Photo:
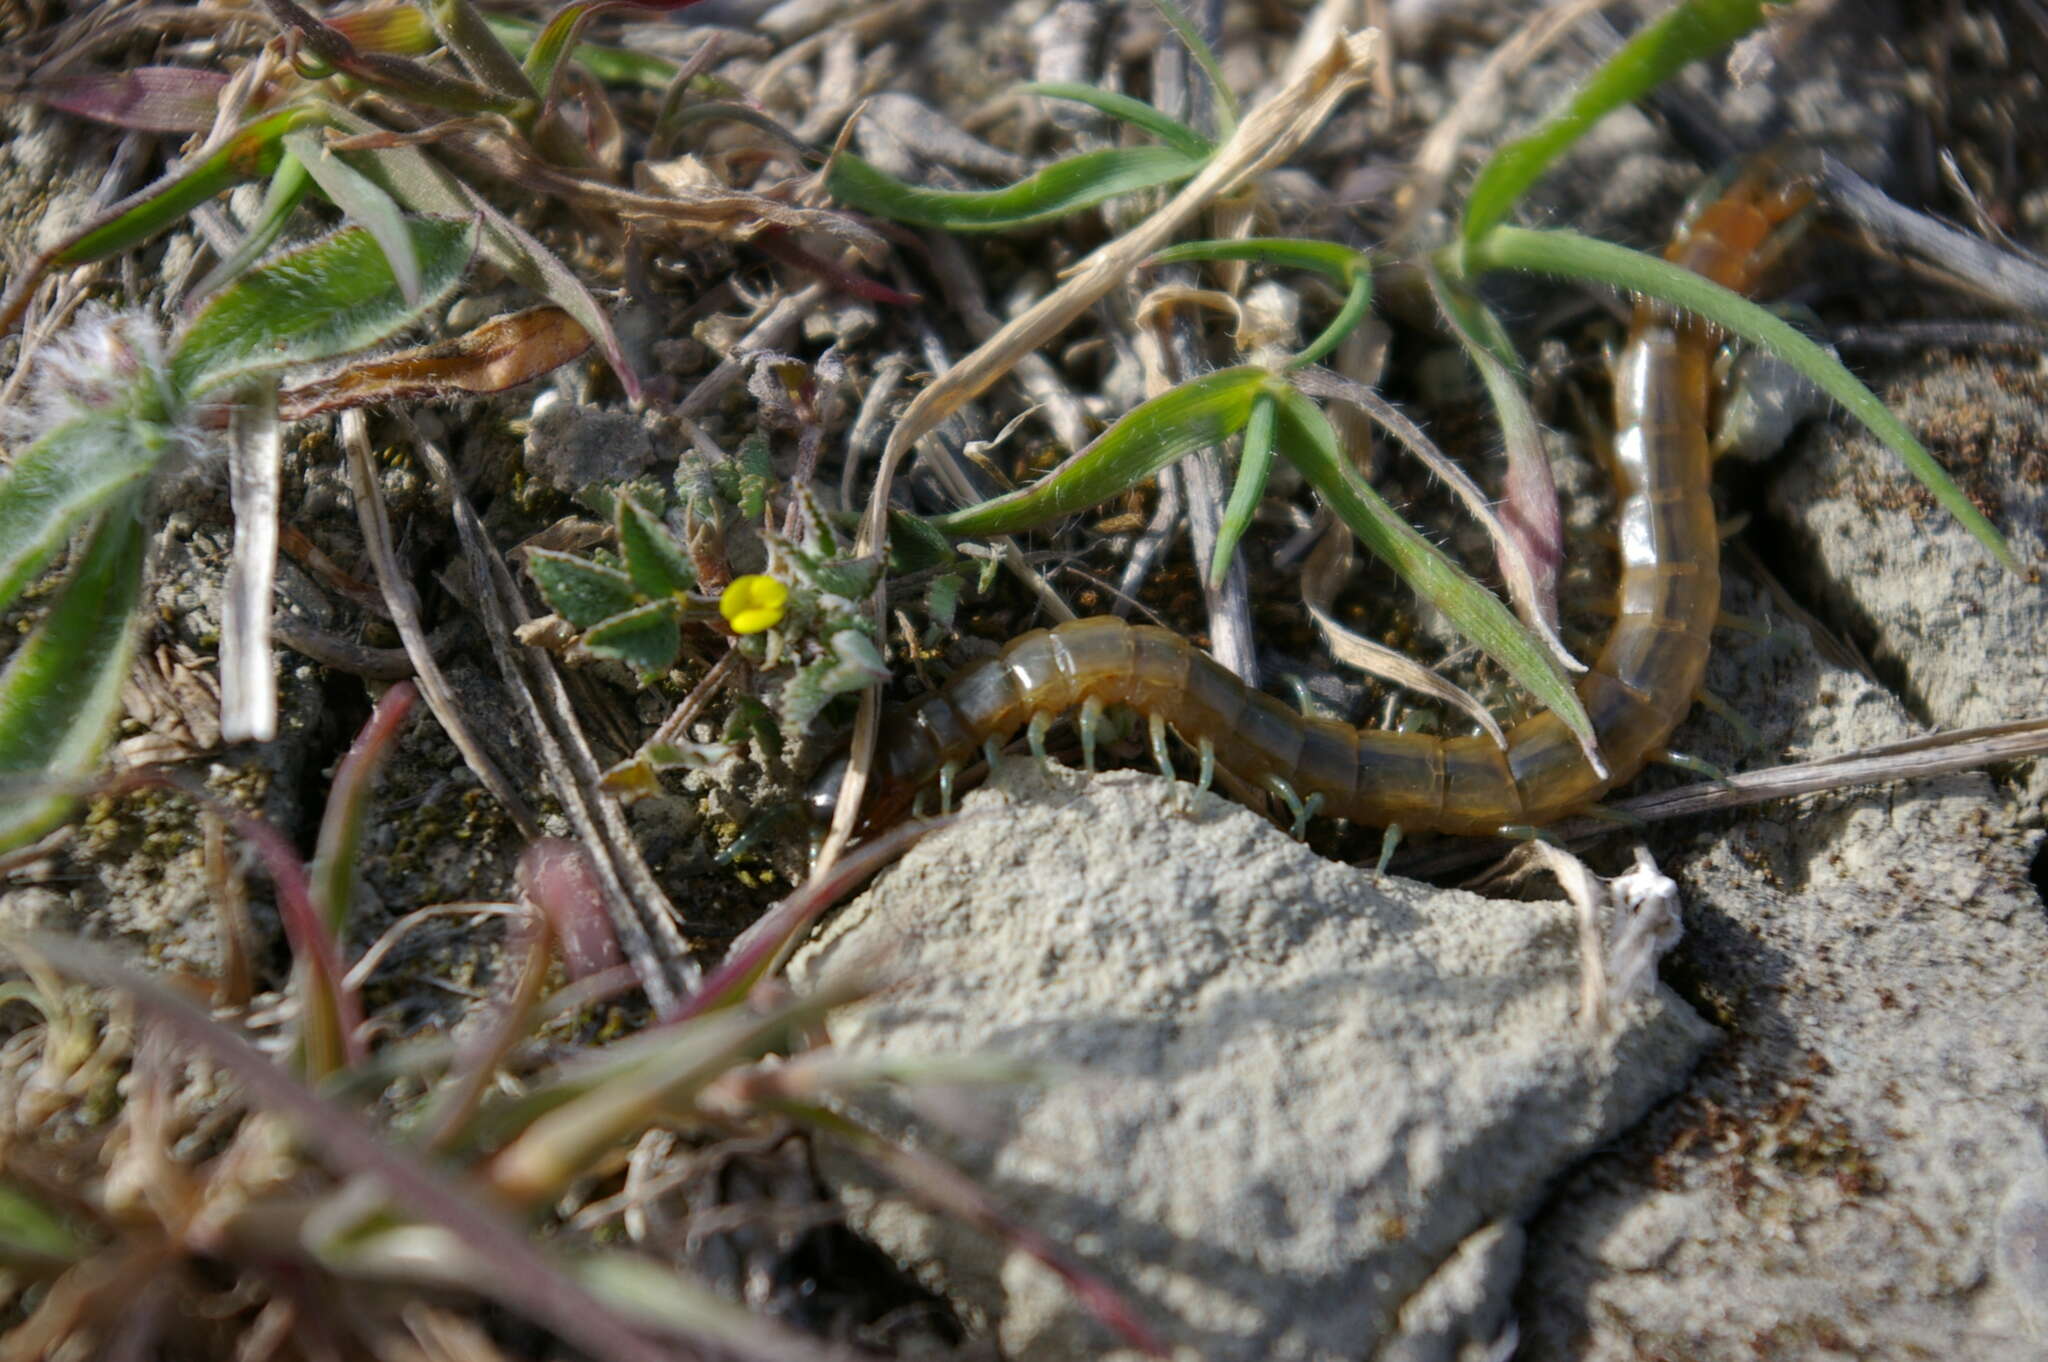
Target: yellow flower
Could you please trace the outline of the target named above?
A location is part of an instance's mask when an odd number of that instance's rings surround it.
[[[772,575],[752,574],[737,577],[723,591],[719,603],[720,613],[736,633],[744,635],[762,632],[780,622],[784,615],[790,588]]]

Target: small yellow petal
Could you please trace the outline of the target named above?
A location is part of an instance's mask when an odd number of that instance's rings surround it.
[[[734,579],[721,594],[719,606],[721,614],[735,632],[743,635],[761,632],[780,622],[784,615],[790,588],[781,580],[764,574],[749,574]]]

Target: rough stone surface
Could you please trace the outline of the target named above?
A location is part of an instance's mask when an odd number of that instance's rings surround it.
[[[1588,1040],[1572,1021],[1578,982],[1571,911],[1562,904],[1497,903],[1326,862],[1243,809],[1179,788],[1138,772],[1093,779],[1011,761],[998,787],[969,801],[970,818],[921,845],[842,916],[797,967],[799,979],[881,964],[902,983],[833,1024],[841,1045],[907,1054],[986,1050],[1060,1066],[1061,1078],[1042,1089],[1003,1094],[974,1136],[942,1145],[1035,1227],[1074,1247],[1178,1341],[1208,1359],[1360,1358],[1392,1345],[1404,1323],[1415,1332],[1401,1358],[1448,1358],[1499,1330],[1518,1232],[1488,1227],[1522,1213],[1556,1172],[1631,1122],[1679,1081],[1712,1031],[1666,992],[1624,1010],[1614,1034]],[[1109,1340],[1043,1268],[959,1226],[853,1190],[858,1225],[987,1318],[1007,1355],[1023,1360],[1102,1355]]]
[[[652,442],[641,420],[631,413],[552,401],[535,411],[526,441],[525,466],[533,476],[564,494],[575,495],[595,485],[628,480],[646,469],[653,461]]]
[[[2048,592],[2040,583],[2040,567],[2048,561],[2048,460],[2038,439],[2048,391],[2039,362],[1986,356],[1966,358],[1936,352],[1908,363],[1879,389],[1887,404],[1919,434],[2005,534],[2026,572],[2014,574],[1999,566],[1905,471],[1895,458],[1862,429],[1839,422],[1815,432],[1772,488],[1771,510],[1793,528],[1815,597],[1844,624],[1883,675],[1899,684],[1923,717],[1943,727],[1992,724],[2048,714]],[[2048,763],[2036,762],[2021,777],[2031,821],[2039,823],[2048,800]]]

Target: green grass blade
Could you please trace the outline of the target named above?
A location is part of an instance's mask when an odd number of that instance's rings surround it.
[[[1020,92],[1081,103],[1151,134],[1164,143],[1190,157],[1205,158],[1214,150],[1214,144],[1198,132],[1142,100],[1084,84],[1065,82],[1030,82],[1017,87]]]
[[[179,392],[193,396],[259,373],[329,359],[382,342],[418,319],[454,290],[477,247],[478,222],[414,219],[406,224],[421,265],[421,291],[416,301],[407,303],[377,241],[363,228],[349,228],[276,257],[215,295],[184,329],[171,362],[173,381]]]
[[[133,652],[133,618],[147,538],[139,513],[141,493],[137,490],[110,504],[52,608],[0,673],[0,781],[67,781],[85,777],[96,763],[120,710],[120,696]],[[0,796],[0,848],[15,847],[41,834],[65,816],[73,800],[67,794],[12,791]]]
[[[1597,746],[1590,722],[1571,684],[1541,644],[1504,605],[1413,528],[1358,473],[1341,449],[1336,432],[1315,403],[1297,391],[1285,388],[1275,394],[1278,411],[1276,438],[1279,451],[1294,463],[1357,538],[1426,601],[1440,610],[1464,636],[1501,664],[1522,687],[1566,722],[1590,754]]]
[[[1242,261],[1318,273],[1346,287],[1357,274],[1370,268],[1370,255],[1333,242],[1296,238],[1202,239],[1173,246],[1155,253],[1146,263],[1156,265],[1218,261]]]
[[[1154,6],[1180,39],[1209,82],[1216,101],[1216,123],[1223,138],[1227,139],[1236,128],[1240,113],[1238,103],[1223,74],[1217,56],[1193,21],[1175,0],[1151,0]]]
[[[1352,281],[1347,297],[1334,318],[1301,352],[1288,361],[1287,368],[1298,369],[1318,363],[1338,346],[1369,314],[1372,306],[1372,275],[1366,271],[1360,271]]]
[[[665,92],[680,68],[676,63],[649,53],[579,42],[567,60],[572,65],[582,68],[606,85],[636,87],[656,93]],[[529,59],[542,25],[534,21],[487,13],[484,20],[493,33],[517,58]]]
[[[1187,180],[1199,172],[1204,160],[1170,147],[1152,146],[1091,151],[1054,163],[1008,188],[984,191],[942,191],[914,186],[895,178],[857,155],[843,152],[832,160],[827,182],[830,193],[848,207],[893,220],[955,232],[1004,231],[1052,221],[1128,193]]]
[[[1238,545],[1249,528],[1269,480],[1274,454],[1275,403],[1271,395],[1263,392],[1255,396],[1246,425],[1236,480],[1219,525],[1208,573],[1209,585],[1219,590]]]
[[[332,203],[369,232],[383,253],[406,305],[417,305],[422,294],[422,269],[408,224],[398,204],[386,192],[327,148],[318,132],[303,129],[286,134],[282,141],[289,155],[301,165]]]
[[[218,262],[187,295],[185,305],[188,310],[255,266],[281,238],[290,219],[315,183],[302,162],[288,151],[280,157],[254,223],[230,255]]]
[[[1503,220],[1544,171],[1605,115],[1655,89],[1691,62],[1720,50],[1761,23],[1765,6],[1781,0],[1687,0],[1638,32],[1595,71],[1561,109],[1532,134],[1499,147],[1483,167],[1467,199],[1462,235],[1470,242]]]
[[[2004,565],[2017,572],[2020,567],[2000,533],[1961,491],[1933,456],[1870,390],[1819,345],[1767,309],[1684,268],[1652,256],[1570,232],[1497,227],[1450,257],[1466,272],[1511,269],[1602,283],[1627,291],[1653,297],[1703,317],[1732,334],[1781,358],[1843,406],[1896,454],[1929,492]]]
[[[930,521],[941,532],[953,538],[1013,533],[1094,506],[1132,487],[1192,451],[1219,443],[1246,427],[1255,401],[1268,384],[1268,371],[1255,365],[1218,371],[1184,383],[1134,409],[1088,446],[1035,484]]]
[[[394,750],[398,736],[419,694],[412,682],[392,686],[378,701],[371,715],[336,768],[325,805],[314,858],[308,870],[309,890],[326,929],[337,940],[346,939],[350,911],[355,901],[361,866],[361,851],[372,790],[380,770]]]
[[[0,610],[10,605],[44,564],[88,516],[149,477],[170,447],[160,428],[151,423],[88,416],[56,430],[22,452],[12,463],[0,469]]]

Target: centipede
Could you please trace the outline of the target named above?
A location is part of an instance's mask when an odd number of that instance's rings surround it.
[[[1272,792],[1297,811],[1297,827],[1310,812],[1368,826],[1469,835],[1520,833],[1585,811],[1656,758],[1698,697],[1720,608],[1720,539],[1711,491],[1713,364],[1721,336],[1709,323],[1639,299],[1615,366],[1612,452],[1620,558],[1613,627],[1576,688],[1596,737],[1602,771],[1559,715],[1541,712],[1508,729],[1504,746],[1488,735],[1453,736],[1370,728],[1305,715],[1241,681],[1180,634],[1111,617],[1085,618],[1026,633],[961,671],[920,704],[884,712],[863,825],[874,828],[903,815],[918,792],[939,783],[950,801],[952,779],[968,762],[1028,729],[1036,751],[1053,719],[1078,708],[1077,728],[1090,766],[1098,727],[1107,708],[1119,705],[1143,717],[1161,770],[1173,774],[1168,732],[1200,754],[1202,785],[1218,768],[1249,788]],[[1739,293],[1755,289],[1784,226],[1812,200],[1806,181],[1751,172],[1681,221],[1664,257]]]

